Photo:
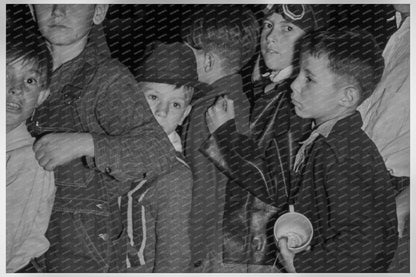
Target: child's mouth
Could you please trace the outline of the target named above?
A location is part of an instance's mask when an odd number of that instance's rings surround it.
[[[292,104],[296,107],[299,108],[301,108],[301,103],[293,99],[291,99]]]
[[[51,28],[55,28],[60,29],[68,28],[64,25],[57,24],[53,24],[48,26]]]
[[[13,102],[7,102],[6,107],[7,111],[10,112],[19,112],[21,109],[21,105]]]
[[[266,53],[271,54],[279,54],[279,52],[273,49],[269,49],[269,47],[266,51]]]

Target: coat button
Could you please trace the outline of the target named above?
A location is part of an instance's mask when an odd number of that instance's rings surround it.
[[[107,241],[109,239],[109,235],[105,233],[104,234],[100,234],[97,236],[105,241]]]
[[[202,265],[202,261],[200,260],[199,260],[194,263],[194,267],[200,267]]]
[[[110,167],[106,167],[105,170],[106,173],[109,174],[112,172],[111,168]]]

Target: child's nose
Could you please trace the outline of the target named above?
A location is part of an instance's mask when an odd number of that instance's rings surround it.
[[[65,14],[66,12],[66,5],[59,4],[55,4],[53,5],[52,6],[52,14],[56,16],[61,16]]]
[[[270,30],[266,37],[267,42],[270,43],[270,42],[277,43],[280,39],[280,35],[277,29],[273,27],[274,28]]]
[[[158,105],[156,109],[156,115],[160,117],[166,117],[168,113],[168,110],[169,108],[167,104],[165,104],[162,103]]]
[[[299,78],[297,78],[291,83],[290,87],[292,91],[293,94],[295,94],[299,92],[300,91],[299,82]]]
[[[18,86],[14,85],[8,88],[8,93],[14,95],[22,95],[23,93],[23,89],[22,89]]]

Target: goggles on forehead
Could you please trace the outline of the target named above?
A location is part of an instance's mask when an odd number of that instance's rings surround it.
[[[305,5],[301,4],[268,4],[265,9],[265,13],[276,12],[276,13],[280,13],[286,17],[287,17],[294,21],[302,19],[304,17],[306,10]]]

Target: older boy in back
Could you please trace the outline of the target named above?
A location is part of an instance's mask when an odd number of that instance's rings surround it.
[[[282,260],[288,272],[386,272],[396,247],[396,218],[394,192],[387,169],[375,145],[361,129],[362,121],[360,114],[356,109],[359,104],[370,96],[381,77],[384,65],[381,53],[372,36],[363,32],[343,31],[345,32],[314,32],[302,42],[300,73],[291,86],[293,92],[291,98],[298,116],[314,120],[314,128],[309,138],[302,143],[295,160],[294,169],[298,179],[295,186],[291,188],[289,201],[294,204],[294,210],[303,214],[311,220],[314,232],[310,250],[295,254],[287,248],[286,238],[278,240]]]
[[[223,264],[223,238],[231,239],[239,245],[232,250],[234,261],[242,260],[246,263],[245,249],[246,233],[240,237],[235,235],[238,231],[246,232],[246,216],[245,204],[248,200],[249,194],[239,188],[236,184],[230,183],[228,177],[218,169],[214,163],[201,150],[202,146],[209,136],[208,128],[205,119],[205,114],[207,110],[217,99],[225,95],[234,101],[237,118],[236,125],[239,132],[248,135],[249,131],[249,118],[250,104],[243,90],[242,78],[239,72],[243,65],[248,62],[254,53],[257,41],[258,29],[256,20],[252,12],[239,5],[209,5],[194,16],[193,21],[184,30],[183,36],[185,41],[192,49],[196,57],[198,77],[199,81],[209,85],[208,90],[203,90],[195,94],[193,100],[193,108],[183,130],[184,134],[184,154],[192,169],[194,179],[191,222],[192,256],[193,266],[197,272],[219,272],[228,271]],[[223,222],[229,226],[223,226]],[[241,212],[241,216],[236,215]]]
[[[46,263],[48,272],[122,272],[126,270],[126,232],[121,221],[118,197],[128,192],[133,182],[139,182],[144,178],[151,179],[167,170],[176,159],[174,150],[166,135],[154,119],[148,106],[133,77],[126,67],[111,58],[109,51],[104,51],[105,40],[100,43],[91,39],[96,28],[104,19],[109,5],[102,4],[90,5],[57,5],[41,4],[31,6],[33,16],[52,53],[53,69],[50,97],[37,109],[31,125],[34,134],[40,137],[34,146],[36,157],[40,165],[47,170],[54,170],[57,189],[55,202],[47,235],[52,245],[46,255]]]

